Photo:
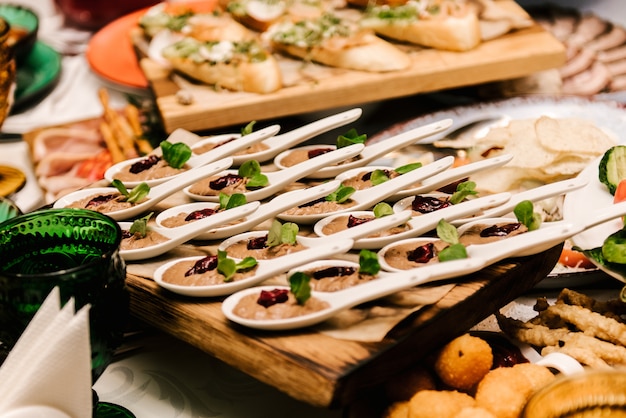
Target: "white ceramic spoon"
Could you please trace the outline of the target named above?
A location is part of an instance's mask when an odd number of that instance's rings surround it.
[[[169,283],[163,280],[163,276],[168,269],[179,262],[201,260],[203,256],[190,257],[173,260],[157,268],[154,275],[155,282],[164,288],[178,294],[197,297],[208,297],[229,295],[239,290],[254,286],[270,278],[286,272],[292,268],[310,261],[345,253],[350,250],[353,244],[352,240],[337,240],[330,244],[315,245],[307,249],[269,260],[257,260],[257,268],[253,276],[239,280],[210,285],[188,286]]]
[[[279,194],[267,202],[261,203],[261,207],[238,223],[229,225],[223,225],[205,232],[197,237],[197,239],[208,240],[224,239],[250,230],[265,221],[275,216],[279,213],[296,205],[325,196],[336,190],[340,183],[335,180],[318,185],[299,190],[295,190]],[[158,223],[167,216],[171,216],[176,213],[184,212],[187,207],[191,210],[198,205],[206,205],[206,202],[195,202],[187,205],[179,206],[167,210],[159,214],[156,219]]]
[[[267,186],[257,189],[243,192],[248,201],[265,199],[282,190],[289,185],[303,178],[309,173],[313,172],[329,164],[333,164],[340,161],[351,158],[356,155],[363,149],[364,145],[360,144],[354,144],[306,161],[284,170],[263,173],[267,176],[269,184]],[[193,193],[190,190],[192,186],[184,188],[184,193],[196,201],[209,201],[214,202],[219,200],[219,196],[215,195],[206,196]],[[236,171],[232,171],[231,174],[236,174]],[[225,171],[222,175],[228,174]]]
[[[116,220],[124,220],[133,218],[148,210],[161,201],[187,186],[207,177],[229,168],[232,164],[232,158],[226,158],[188,171],[165,182],[150,188],[149,194],[144,202],[135,205],[129,208],[106,213],[107,215]],[[100,188],[87,188],[72,192],[58,199],[53,205],[54,208],[64,208],[69,206],[73,203],[93,195],[116,193],[119,191],[114,187],[102,187]]]
[[[492,207],[503,204],[510,199],[511,194],[505,192],[465,201],[458,204],[449,206],[434,212],[412,217],[406,222],[410,229],[392,235],[375,237],[366,237],[355,240],[354,249],[379,249],[391,243],[407,238],[416,237],[434,229],[442,218],[449,222],[461,217],[465,217]],[[318,221],[314,226],[314,232],[320,236],[327,236],[323,231],[324,227],[335,219],[342,216],[347,216],[347,214],[335,214]],[[373,212],[362,211],[363,214],[373,216]],[[404,209],[411,213],[410,206]],[[337,234],[333,234],[329,236],[334,236]]]
[[[371,145],[367,145],[360,154],[357,160],[338,165],[328,166],[307,175],[308,178],[332,178],[349,169],[357,167],[361,167],[388,153],[419,141],[422,139],[448,128],[452,123],[452,119],[445,119],[410,130]],[[274,163],[277,167],[283,169],[288,168],[281,162],[294,150],[286,150],[275,157]],[[331,148],[336,147],[333,145],[313,145],[299,148],[305,150],[324,148]]]
[[[169,228],[151,225],[149,229],[164,236],[169,240],[145,247],[134,249],[120,249],[120,255],[127,261],[153,258],[173,249],[183,243],[193,239],[203,232],[216,226],[236,220],[244,217],[258,209],[260,202],[251,202],[244,205],[216,213],[210,216],[180,226]],[[129,230],[134,222],[118,222],[122,230]]]
[[[331,236],[323,237],[297,236],[297,241],[301,244],[308,247],[322,244],[322,245],[331,243],[336,240],[340,240],[349,239],[353,241],[360,238],[406,222],[410,216],[410,211],[398,213],[373,220],[345,230]],[[223,241],[217,248],[226,252],[229,247],[238,242],[260,237],[267,235],[269,231],[251,231],[242,233],[231,237]]]
[[[471,218],[458,219],[453,223],[457,226],[468,221],[481,218],[486,218],[497,217],[512,212],[517,204],[525,200],[529,200],[533,202],[538,202],[545,199],[561,195],[582,188],[588,183],[588,179],[579,176],[574,178],[540,186],[521,192],[513,194],[511,199],[503,205],[485,211],[481,214]]]
[[[367,189],[359,190],[352,194],[349,198],[356,203],[349,207],[332,212],[317,213],[311,214],[291,214],[284,212],[275,215],[280,219],[301,224],[311,224],[316,222],[325,217],[335,213],[343,213],[352,211],[369,209],[371,207],[402,189],[443,171],[450,167],[454,161],[454,157],[448,156],[409,172]]]
[[[192,155],[189,159],[186,164],[191,169],[196,168],[227,157],[243,147],[248,146],[276,134],[280,129],[280,125],[273,125],[245,136],[239,141],[232,141],[227,143],[208,152],[198,155]],[[106,170],[104,177],[107,181],[112,182],[116,175],[134,163],[144,160],[146,156],[127,160],[116,164]],[[166,177],[156,179],[128,181],[123,182],[127,188],[131,188],[143,182],[147,183],[151,187],[169,180],[183,173],[181,173]],[[162,149],[159,147],[152,152],[156,155],[162,155]]]
[[[289,289],[288,287],[274,286],[264,286],[242,290],[226,298],[222,304],[222,312],[231,321],[247,327],[268,330],[286,330],[310,326],[321,322],[330,318],[339,312],[357,305],[392,294],[399,291],[430,282],[462,276],[478,271],[487,266],[508,257],[531,248],[548,248],[561,242],[576,229],[572,224],[564,224],[558,227],[541,229],[500,241],[495,248],[489,244],[474,247],[468,258],[432,264],[409,270],[379,275],[378,279],[336,292],[311,292],[311,296],[328,303],[328,308],[305,315],[280,319],[253,319],[243,318],[234,313],[235,308],[240,300],[245,296],[258,293],[262,290],[271,290],[279,288]]]
[[[269,161],[275,157],[280,153],[300,143],[315,137],[323,133],[355,121],[361,116],[362,112],[361,108],[356,108],[326,117],[292,130],[283,134],[276,135],[263,141],[263,144],[269,146],[265,150],[253,153],[233,155],[233,165],[237,166],[248,160],[254,159],[261,163]]]

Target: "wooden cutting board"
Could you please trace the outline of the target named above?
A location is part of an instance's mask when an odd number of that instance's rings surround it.
[[[320,407],[335,408],[348,406],[358,398],[359,393],[380,383],[423,358],[430,352],[473,326],[532,287],[550,272],[558,260],[562,246],[560,245],[533,257],[509,259],[474,274],[455,280],[457,284],[439,301],[418,311],[391,331],[383,341],[375,343],[365,343],[334,338],[311,329],[285,332],[266,332],[247,329],[230,322],[221,314],[221,298],[194,299],[173,294],[161,288],[151,279],[129,275],[127,281],[131,296],[131,312],[139,319],[190,344],[297,399]]]
[[[171,132],[178,128],[199,131],[234,125],[244,125],[253,120],[262,120],[371,102],[421,93],[431,92],[526,76],[547,69],[560,67],[566,61],[564,45],[537,24],[485,42],[474,49],[463,53],[415,48],[411,50],[412,66],[406,70],[387,73],[374,73],[339,70],[327,77],[309,82],[301,82],[266,95],[236,93],[224,91],[216,92],[207,86],[193,86],[188,80],[182,87],[194,96],[193,103],[186,105],[180,103],[175,94],[181,89],[181,82],[175,83],[171,73],[149,59],[140,57],[140,65],[153,92],[166,131]],[[521,15],[527,13],[512,0],[500,0],[499,3]],[[138,34],[133,34],[135,45],[143,43]]]

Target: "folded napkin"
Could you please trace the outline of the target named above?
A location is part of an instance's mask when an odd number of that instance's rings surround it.
[[[69,417],[76,418],[91,417],[92,410],[91,352],[89,334],[89,306],[84,307],[75,314],[73,298],[61,309],[59,289],[55,288],[46,299],[0,368],[0,418],[27,417]]]

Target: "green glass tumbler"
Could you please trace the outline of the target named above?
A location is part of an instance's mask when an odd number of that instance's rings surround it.
[[[129,314],[129,297],[125,283],[126,277],[126,266],[119,253],[122,232],[116,221],[106,215],[94,211],[82,209],[44,209],[10,219],[0,224],[0,340],[9,350],[17,340],[49,293],[55,287],[59,287],[63,304],[74,297],[76,309],[90,303],[90,327],[92,354],[92,378],[94,383],[110,362],[115,349],[121,342]]]

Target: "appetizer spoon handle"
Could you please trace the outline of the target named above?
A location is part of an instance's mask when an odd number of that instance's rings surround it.
[[[353,227],[348,228],[334,234],[319,238],[331,242],[337,239],[349,238],[354,240],[365,237],[372,234],[404,223],[410,219],[411,215],[411,210],[405,211],[386,216],[380,217]]]
[[[276,196],[270,201],[258,209],[253,216],[255,220],[262,221],[293,207],[306,202],[326,196],[336,190],[340,186],[340,181],[336,180],[332,180],[322,184],[298,190],[289,191]]]
[[[227,169],[232,165],[233,160],[230,158],[225,158],[212,163],[195,168],[179,175],[170,180],[153,187],[149,193],[150,199],[154,201],[165,198],[173,193],[202,179]]]
[[[579,219],[578,222],[581,228],[581,232],[585,230],[601,224],[621,217],[626,216],[626,200],[609,206],[594,210],[594,211],[583,219]]]
[[[283,134],[277,135],[273,138],[273,146],[278,147],[282,149],[286,149],[301,142],[305,141],[332,129],[340,127],[357,120],[362,114],[362,109],[355,108],[350,110],[329,116],[323,118],[287,132]]]
[[[514,194],[510,200],[504,205],[485,212],[481,217],[496,217],[507,213],[513,210],[517,204],[525,200],[529,200],[534,202],[563,194],[582,188],[588,183],[588,179],[578,176],[577,177],[570,179],[544,185],[518,193]]]
[[[292,181],[302,178],[311,173],[327,165],[331,165],[345,160],[354,157],[360,153],[364,148],[364,144],[354,144],[346,147],[339,148],[319,156],[312,158],[310,158],[302,162],[277,172],[272,172],[278,177],[275,184],[283,185]]]
[[[452,168],[423,181],[423,188],[428,191],[436,189],[449,184],[456,180],[462,179],[470,175],[480,171],[504,165],[510,161],[514,157],[510,154],[506,154],[495,157],[482,160]],[[414,193],[420,193],[425,192],[422,190],[418,190]]]
[[[451,126],[452,124],[452,119],[444,119],[433,123],[415,128],[386,139],[367,146],[363,152],[361,153],[362,159],[368,162],[389,152],[390,150],[397,149],[416,143],[427,137],[443,130]]]
[[[454,157],[448,156],[394,178],[376,186],[358,191],[353,194],[352,198],[359,203],[359,208],[367,207],[394,194],[398,191],[411,186],[450,167],[454,161]],[[353,206],[350,210],[356,210]]]
[[[193,157],[195,166],[203,165],[233,155],[238,151],[246,148],[256,143],[272,136],[279,132],[280,126],[275,124],[255,132],[240,137],[233,141],[228,142],[212,149],[206,152]]]

